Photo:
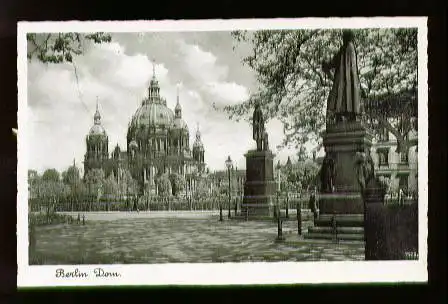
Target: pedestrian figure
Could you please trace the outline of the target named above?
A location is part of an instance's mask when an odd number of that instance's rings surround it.
[[[400,206],[404,205],[404,192],[402,188],[400,188],[399,191],[399,204]]]
[[[85,215],[83,214],[82,220],[82,224],[85,225]]]
[[[139,211],[138,206],[138,200],[136,196],[134,198],[134,204],[133,208],[135,212],[136,210],[138,214]]]
[[[301,210],[300,203],[297,203],[296,210],[297,208],[297,217],[298,231],[298,235],[302,235],[302,221]]]
[[[318,213],[316,199],[316,193],[314,192],[312,192],[310,196],[309,205],[309,210],[310,208],[312,212],[314,217],[314,220],[317,220],[318,218]]]
[[[81,220],[80,217],[80,213],[78,213],[77,220],[77,224],[80,224]]]

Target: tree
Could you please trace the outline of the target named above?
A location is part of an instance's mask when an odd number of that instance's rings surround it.
[[[96,33],[91,33],[87,34],[81,33],[28,33],[26,37],[28,42],[27,51],[27,56],[29,60],[36,58],[40,61],[46,63],[54,63],[73,62],[74,56],[82,55],[87,44],[93,43],[98,44],[103,43],[107,43],[111,41],[111,35],[104,33],[98,32]]]
[[[159,196],[163,197],[167,197],[172,193],[171,184],[168,174],[165,173],[158,176],[155,181],[158,191]]]
[[[70,210],[74,210],[73,209],[75,202],[78,203],[81,201],[85,193],[85,188],[82,182],[79,170],[75,165],[71,165],[67,170],[62,173],[62,179],[63,183],[69,187],[69,197],[71,202]]]
[[[75,165],[71,165],[67,170],[62,173],[62,179],[65,184],[70,185],[76,183],[81,180],[79,170]]]
[[[87,173],[85,177],[85,181],[88,187],[89,194],[93,196],[97,196],[103,187],[105,180],[104,170],[95,168],[94,169],[90,169]]]
[[[316,163],[309,159],[304,160],[299,160],[291,165],[289,169],[285,167],[282,168],[282,173],[283,171],[285,176],[284,179],[285,191],[295,191],[303,189],[309,189],[313,184],[319,171],[319,167]],[[288,189],[285,188],[288,187]]]
[[[119,189],[118,184],[114,175],[113,173],[113,171],[105,181],[104,186],[104,194],[109,198],[116,198],[119,192]]]
[[[254,32],[234,31],[232,35],[237,43],[244,41],[253,44],[252,54],[244,58],[242,62],[255,71],[259,85],[258,91],[239,104],[226,106],[222,109],[233,119],[247,118],[255,103],[259,101],[267,118],[277,117],[283,123],[285,136],[282,146],[295,144],[297,148],[311,140],[319,142],[326,123],[326,102],[332,83],[332,75],[324,72],[321,63],[326,62],[338,51],[341,44],[340,30],[263,30]],[[415,118],[417,114],[416,90],[417,84],[417,29],[361,29],[355,31],[355,40],[362,96],[365,106],[366,120],[376,132],[382,127],[395,135],[398,141],[397,152],[405,151],[417,142],[409,141],[406,136],[411,126],[416,128]]]
[[[68,195],[68,187],[61,182],[63,181],[47,180],[43,180],[39,188],[40,195],[44,201],[47,208],[47,214],[53,212],[55,207],[61,199]]]
[[[55,169],[48,169],[46,170],[45,170],[42,176],[42,181],[47,182],[49,181],[58,182],[60,181],[60,176],[59,172]]]
[[[138,186],[137,182],[132,176],[130,171],[128,170],[123,170],[122,173],[120,181],[119,188],[120,193],[122,193],[128,195],[134,195],[138,193]]]
[[[173,173],[169,175],[169,179],[172,187],[172,193],[175,197],[185,189],[186,179],[181,175],[177,173]]]
[[[29,199],[34,198],[38,198],[39,196],[39,186],[41,181],[41,177],[39,175],[36,170],[28,170],[28,179],[29,195]]]
[[[200,178],[197,180],[197,184],[194,195],[195,195],[196,199],[202,199],[206,197],[209,193],[209,189],[205,178]]]

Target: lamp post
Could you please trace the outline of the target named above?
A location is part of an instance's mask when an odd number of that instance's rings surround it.
[[[229,155],[226,161],[225,162],[226,168],[227,166],[228,176],[229,187],[228,189],[229,193],[228,198],[229,202],[228,203],[228,218],[231,218],[231,185],[230,170],[232,166],[232,161]]]
[[[281,165],[279,160],[276,166],[277,174],[277,203],[277,216],[280,217],[280,208],[279,197],[281,189],[281,185],[280,178],[281,178],[280,173]]]
[[[280,189],[281,191],[280,182],[280,167],[281,169],[280,161],[278,161],[278,163],[276,167],[278,174],[278,180],[277,199],[277,216],[278,232],[277,241],[282,241],[285,239],[283,235],[282,228],[281,211],[279,201]]]
[[[223,221],[222,203],[220,199],[219,202],[219,206],[220,216],[219,221]],[[219,199],[219,196],[218,197]]]

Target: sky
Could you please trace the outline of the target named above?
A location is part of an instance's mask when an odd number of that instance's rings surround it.
[[[154,33],[124,33],[112,34],[112,43],[94,45],[75,58],[76,73],[72,64],[45,64],[35,60],[29,61],[27,81],[28,97],[28,129],[29,168],[41,172],[52,167],[60,171],[66,170],[75,161],[78,167],[82,168],[86,149],[85,138],[92,125],[97,99],[102,123],[109,138],[109,153],[118,144],[122,150],[126,150],[126,134],[129,121],[147,94],[147,88],[153,73],[153,64],[161,89],[161,95],[167,99],[167,107],[174,109],[178,86],[183,118],[189,126],[190,144],[194,142],[196,130],[199,125],[205,150],[205,161],[210,170],[224,170],[224,162],[229,154],[239,169],[245,169],[245,152],[255,147],[249,122],[229,120],[227,114],[214,110],[213,102],[219,107],[244,101],[257,87],[256,77],[250,69],[241,63],[241,59],[251,51],[251,46],[247,44],[238,45],[233,51],[234,42],[229,32],[172,32]],[[285,162],[288,156],[294,156],[296,152],[290,149],[276,150],[283,138],[283,125],[277,120],[271,120],[266,124],[271,150],[277,154],[275,161]]]

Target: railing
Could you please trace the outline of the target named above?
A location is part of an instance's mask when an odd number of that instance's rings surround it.
[[[95,197],[64,199],[60,199],[55,203],[51,203],[47,200],[39,199],[29,199],[29,211],[36,212],[47,211],[49,207],[57,211],[126,211],[131,210],[135,207],[133,197],[118,199],[102,199],[98,202]],[[218,210],[220,205],[227,211],[229,207],[229,202],[228,197],[218,197],[188,198],[184,196],[177,197],[168,197],[164,198],[158,197],[140,197],[137,204],[138,210],[170,210],[174,211],[179,210]],[[288,198],[284,192],[278,198],[278,203],[281,209],[286,209],[286,203],[289,210],[295,210],[298,203],[301,209],[311,209],[309,204],[310,198],[309,193],[302,194],[294,193],[289,193]],[[235,203],[240,211],[243,202],[242,197],[239,195],[232,197],[230,206],[231,210],[235,210]],[[325,197],[321,194],[317,194],[316,199],[318,204],[320,198]],[[272,198],[274,204],[277,204],[277,197],[275,194]]]

